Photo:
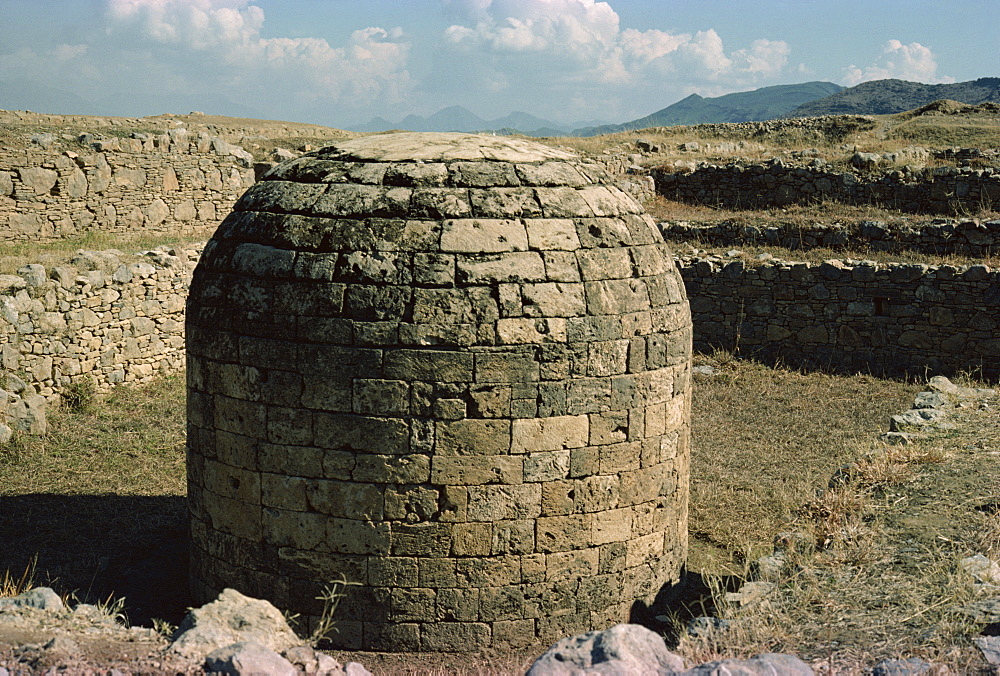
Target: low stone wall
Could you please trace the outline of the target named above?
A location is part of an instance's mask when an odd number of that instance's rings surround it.
[[[47,151],[40,146],[29,149],[0,148],[0,241],[45,241],[76,236],[88,231],[117,232],[161,231],[179,235],[211,234],[221,218],[230,211],[234,201],[255,181],[251,155],[240,148],[206,135],[190,138],[182,129],[156,136],[134,133],[137,138],[90,140],[81,136],[80,151]]]
[[[671,241],[690,241],[712,246],[766,245],[798,250],[822,247],[836,249],[851,247],[869,247],[873,250],[892,252],[911,251],[934,255],[956,254],[974,257],[985,257],[1000,251],[1000,220],[989,221],[943,219],[922,227],[908,227],[877,221],[866,221],[849,225],[813,223],[801,226],[773,226],[761,228],[728,221],[709,225],[680,222],[666,222],[658,224],[664,237]]]
[[[118,383],[147,381],[158,373],[182,369],[184,362],[184,307],[191,276],[201,247],[152,251],[136,262],[124,262],[117,252],[79,252],[68,264],[48,267],[38,264],[23,266],[16,275],[0,275],[0,441],[6,441],[12,427],[32,433],[44,433],[44,409],[46,401],[55,401],[68,385],[87,379],[92,380],[98,390],[105,390]]]
[[[877,178],[865,179],[851,172],[839,173],[823,167],[795,167],[776,159],[763,164],[702,165],[688,173],[662,168],[651,171],[658,194],[672,200],[732,208],[753,208],[776,207],[829,200],[855,204],[869,204],[913,213],[952,214],[977,211],[1000,204],[1000,171],[992,168],[980,169],[949,167],[893,171]]]
[[[678,262],[691,303],[695,349],[708,350],[716,347],[799,366],[894,375],[936,373],[945,375],[968,369],[990,379],[1000,378],[1000,340],[996,331],[1000,317],[1000,272],[983,265],[966,266],[901,264],[879,265],[870,261],[828,261],[820,263],[773,261],[753,266],[719,257],[683,258]]]

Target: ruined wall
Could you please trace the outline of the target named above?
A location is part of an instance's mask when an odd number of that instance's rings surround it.
[[[691,303],[695,349],[705,350],[718,347],[797,365],[891,374],[949,374],[962,370],[979,371],[987,378],[1000,378],[1000,341],[996,331],[1000,317],[1000,272],[983,265],[968,266],[901,264],[879,265],[870,261],[829,261],[817,263],[773,261],[756,266],[717,257],[685,258],[678,261]]]
[[[894,171],[869,181],[851,172],[841,173],[822,167],[796,167],[774,160],[763,164],[751,165],[703,165],[688,173],[677,173],[671,170],[657,169],[652,172],[658,194],[673,200],[691,203],[723,206],[729,208],[763,208],[831,200],[855,204],[869,204],[914,213],[953,214],[989,208],[1000,203],[1000,171],[991,168],[979,169],[948,167],[907,171]]]
[[[664,237],[672,241],[692,241],[711,246],[765,245],[800,250],[822,247],[836,249],[867,247],[877,251],[897,252],[910,251],[934,255],[954,254],[975,257],[987,257],[1000,250],[1000,220],[989,221],[942,219],[933,223],[919,227],[903,227],[879,221],[867,221],[852,225],[813,223],[797,226],[780,226],[760,227],[729,221],[709,225],[684,222],[667,222],[658,224]]]
[[[0,147],[0,241],[43,241],[76,236],[91,231],[126,233],[161,231],[179,235],[202,234],[208,236],[243,191],[255,182],[250,155],[246,151],[205,134],[192,138],[182,129],[156,136],[134,133],[132,138],[93,141],[81,135],[80,151],[49,151],[39,147],[20,149]]]
[[[3,426],[35,433],[44,432],[44,406],[72,383],[91,378],[100,391],[122,382],[144,382],[158,373],[182,369],[184,362],[183,315],[188,286],[200,247],[155,251],[135,262],[123,262],[114,252],[79,252],[69,264],[48,267],[38,264],[23,266],[16,275],[0,275],[0,443],[10,434]]]

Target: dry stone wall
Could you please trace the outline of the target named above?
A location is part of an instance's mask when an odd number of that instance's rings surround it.
[[[54,401],[69,385],[89,379],[100,391],[122,382],[143,382],[162,372],[177,371],[184,366],[184,307],[190,278],[201,247],[154,251],[134,262],[123,261],[120,252],[80,252],[70,261],[61,265],[30,264],[20,269],[16,275],[0,275],[0,441],[5,441],[13,428],[36,434],[45,432],[44,413],[46,402]]]
[[[846,260],[817,263],[772,261],[750,266],[741,261],[712,256],[682,258],[679,264],[691,302],[695,349],[707,350],[716,347],[804,366],[892,374],[954,373],[966,369],[992,379],[1000,378],[1000,272],[983,265],[966,266],[903,264],[880,265],[870,261]]]
[[[776,159],[763,164],[701,165],[689,173],[657,168],[652,173],[658,194],[677,201],[737,208],[775,207],[831,200],[855,204],[869,204],[914,213],[953,214],[993,208],[1000,203],[1000,171],[992,168],[944,167],[891,172],[876,178],[867,179],[851,172],[838,172],[822,167],[795,167]]]
[[[0,148],[0,241],[44,241],[77,236],[89,231],[128,233],[160,231],[176,234],[210,234],[243,191],[255,182],[250,154],[240,148],[205,134],[191,138],[182,128],[157,136],[133,133],[133,138],[94,140],[83,134],[79,151],[50,152],[39,146],[28,149]]]
[[[698,242],[710,246],[768,245],[797,250],[818,248],[843,249],[849,247],[869,247],[873,250],[892,252],[910,251],[934,255],[954,254],[980,258],[995,254],[1000,248],[1000,220],[981,221],[976,220],[936,219],[933,223],[919,227],[911,227],[877,221],[864,221],[851,225],[812,223],[802,225],[761,227],[728,221],[715,224],[694,224],[682,221],[660,223],[660,230],[669,241]]]

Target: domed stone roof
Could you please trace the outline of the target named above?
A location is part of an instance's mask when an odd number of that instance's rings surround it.
[[[188,313],[189,423],[189,496],[192,514],[192,577],[198,600],[231,586],[313,619],[322,614],[322,586],[341,576],[353,583],[337,612],[339,645],[353,649],[451,651],[548,643],[564,635],[628,620],[634,601],[650,603],[662,586],[676,579],[685,557],[691,321],[680,277],[652,219],[596,165],[566,151],[523,140],[478,135],[409,133],[362,137],[288,161],[271,170],[241,198],[207,247],[192,282]]]

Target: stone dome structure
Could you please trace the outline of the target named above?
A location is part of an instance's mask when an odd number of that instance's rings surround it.
[[[457,651],[528,646],[628,620],[634,602],[650,603],[663,586],[677,580],[686,552],[691,325],[688,303],[671,254],[642,206],[613,185],[600,167],[568,152],[526,141],[473,134],[403,134],[364,136],[277,165],[243,195],[207,246],[192,283],[188,306],[189,476],[193,591],[199,604],[230,586],[313,620],[323,612],[322,591],[340,577],[352,583],[337,610],[334,643],[347,649]]]

